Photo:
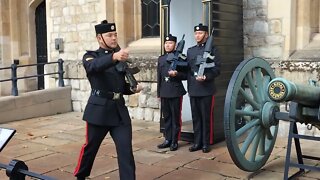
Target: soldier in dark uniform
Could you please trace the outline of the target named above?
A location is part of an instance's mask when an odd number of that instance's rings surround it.
[[[170,151],[174,151],[178,149],[178,141],[180,136],[181,128],[181,119],[182,97],[186,92],[181,81],[182,79],[186,79],[186,73],[180,72],[176,70],[169,70],[171,62],[167,61],[168,54],[174,52],[176,44],[177,38],[169,34],[165,39],[164,44],[165,52],[166,53],[159,57],[158,61],[158,65],[157,74],[158,72],[157,81],[157,94],[160,99],[161,97],[161,110],[163,115],[165,128],[164,131],[164,135],[165,139],[163,143],[158,145],[159,149],[170,147]]]
[[[216,48],[212,48],[211,54],[215,56],[214,60],[215,64],[215,67],[205,69],[204,74],[202,77],[196,76],[200,65],[196,65],[196,59],[198,55],[202,56],[204,52],[206,42],[209,36],[208,31],[208,26],[200,24],[194,27],[194,35],[197,45],[194,46],[188,49],[187,54],[187,58],[190,68],[187,81],[188,85],[188,92],[190,97],[190,101],[192,114],[194,134],[194,143],[189,149],[190,152],[196,151],[202,149],[203,152],[206,153],[210,151],[210,146],[213,142],[213,131],[212,127],[213,121],[214,95],[216,91],[215,83],[215,79],[220,73],[220,66],[221,66],[219,57],[217,53]]]
[[[124,73],[119,71],[118,67],[128,59],[128,51],[119,48],[115,23],[109,23],[105,20],[95,26],[96,35],[99,45],[99,49],[95,51],[87,51],[83,57],[83,65],[86,71],[92,90],[86,107],[84,113],[83,118],[86,122],[86,141],[81,150],[77,166],[74,172],[77,179],[84,179],[89,176],[97,153],[102,141],[109,131],[116,146],[120,177],[121,180],[131,180],[135,179],[135,165],[132,148],[132,131],[131,120],[124,100],[123,95],[128,95],[139,92],[142,88],[139,84],[136,89],[130,89],[129,83],[126,83]]]

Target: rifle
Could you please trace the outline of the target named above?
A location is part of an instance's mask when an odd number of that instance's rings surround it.
[[[125,77],[126,77],[130,85],[130,90],[133,91],[136,89],[138,84],[133,74],[135,74],[139,72],[141,70],[137,67],[129,68],[127,61],[130,63],[132,62],[127,60],[126,62],[120,62],[116,65],[116,69],[120,72],[124,72],[125,73]]]
[[[198,55],[196,59],[196,65],[200,65],[199,66],[198,72],[194,72],[194,76],[199,77],[203,76],[205,68],[210,68],[215,66],[215,63],[213,62],[208,63],[207,61],[209,58],[212,62],[214,60],[215,56],[213,56],[210,54],[212,49],[213,43],[213,35],[214,27],[211,32],[211,34],[207,40],[205,47],[205,49],[203,55]]]
[[[170,62],[171,64],[169,68],[169,72],[171,70],[175,71],[177,69],[177,65],[178,66],[186,67],[188,64],[186,60],[186,56],[183,54],[182,54],[184,47],[185,43],[184,36],[185,38],[185,34],[183,34],[183,36],[181,40],[180,40],[178,44],[175,52],[173,53],[169,53],[167,57],[167,62]]]

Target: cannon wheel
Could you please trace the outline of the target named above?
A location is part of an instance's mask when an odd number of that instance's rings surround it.
[[[224,124],[226,141],[228,150],[233,161],[240,169],[253,172],[259,170],[267,161],[272,151],[276,138],[278,130],[278,122],[274,117],[275,112],[279,111],[279,105],[270,100],[267,94],[267,86],[269,83],[275,76],[268,62],[260,58],[253,58],[240,63],[233,74],[228,86],[225,102],[224,113]]]

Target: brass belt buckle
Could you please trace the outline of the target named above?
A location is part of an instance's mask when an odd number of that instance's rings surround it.
[[[117,93],[113,92],[113,98],[111,99],[116,100],[120,99],[120,93]]]

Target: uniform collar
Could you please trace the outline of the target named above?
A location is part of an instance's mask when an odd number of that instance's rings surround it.
[[[97,51],[102,53],[109,54],[107,53],[112,53],[113,51],[114,50],[105,49],[100,47]]]
[[[207,42],[203,42],[205,43],[197,44],[197,47],[204,47],[206,43]]]
[[[175,53],[175,50],[174,50],[170,52],[165,52],[165,54]]]

